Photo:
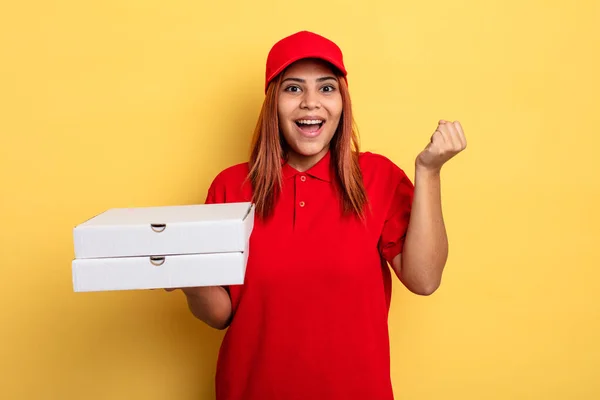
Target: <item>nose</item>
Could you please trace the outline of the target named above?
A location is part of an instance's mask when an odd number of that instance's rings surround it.
[[[309,89],[305,91],[300,107],[304,109],[311,109],[320,108],[320,100],[319,95],[317,91],[312,89]]]

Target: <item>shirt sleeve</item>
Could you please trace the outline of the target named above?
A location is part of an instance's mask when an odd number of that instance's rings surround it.
[[[214,179],[211,183],[207,192],[205,200],[205,204],[222,203],[226,203],[226,194],[225,187],[222,183],[221,175],[219,173]]]
[[[410,217],[414,192],[414,186],[403,170],[393,165],[391,171],[390,182],[391,192],[387,195],[391,195],[391,199],[388,206],[383,226],[379,243],[379,251],[384,259],[391,263],[394,257],[402,252]]]

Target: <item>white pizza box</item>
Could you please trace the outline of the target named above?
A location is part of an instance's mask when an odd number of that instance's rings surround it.
[[[148,256],[158,256],[215,253],[244,252],[254,225],[254,204],[247,202],[230,203],[128,208],[116,208],[110,209],[74,227],[73,231],[75,259],[85,259]]]
[[[244,280],[248,255],[248,249],[242,252],[159,256],[81,259],[73,259],[72,264],[73,287],[75,292],[91,292],[125,290],[174,288],[187,287],[230,285],[243,284]]]

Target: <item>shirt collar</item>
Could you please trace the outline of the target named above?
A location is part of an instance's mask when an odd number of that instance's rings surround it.
[[[330,182],[332,174],[331,157],[330,150],[328,150],[324,157],[320,160],[311,168],[303,173],[307,175],[323,181]],[[287,162],[283,161],[282,170],[282,175],[284,180],[287,179],[292,178],[302,173],[291,166]]]

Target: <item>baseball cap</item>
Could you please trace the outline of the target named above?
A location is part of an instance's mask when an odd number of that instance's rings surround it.
[[[345,80],[347,80],[347,72],[343,60],[343,55],[341,49],[332,41],[318,34],[307,31],[300,31],[284,38],[275,43],[268,54],[266,65],[265,93],[270,82],[274,78],[293,62],[307,58],[314,58],[323,60],[330,63],[341,72]]]

